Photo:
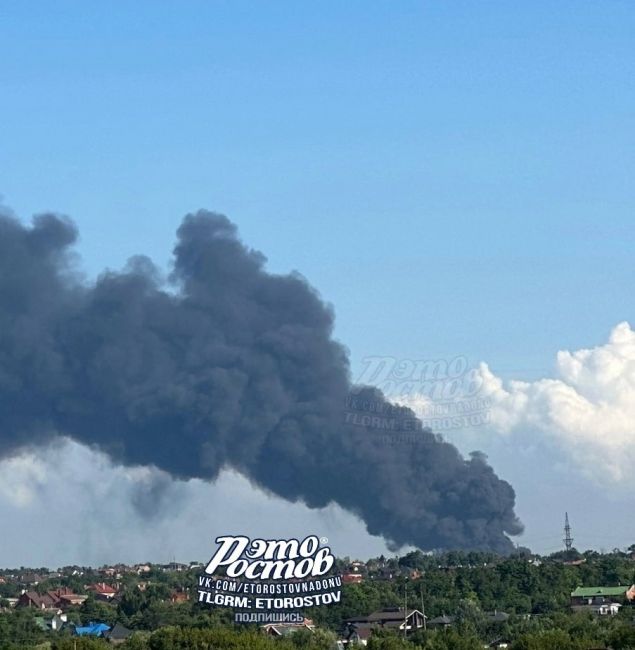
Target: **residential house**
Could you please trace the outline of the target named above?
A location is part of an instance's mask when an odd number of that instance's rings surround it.
[[[70,606],[80,605],[88,598],[84,595],[80,595],[74,594],[69,588],[61,588],[55,591],[50,590],[40,594],[33,591],[25,591],[18,599],[16,607],[24,607],[44,610],[49,609],[63,609]]]
[[[131,569],[125,565],[121,564],[119,564],[112,566],[104,566],[99,569],[99,573],[104,576],[108,578],[113,578],[118,580],[122,578],[125,573],[130,573]]]
[[[49,620],[42,616],[37,616],[33,619],[36,626],[40,629],[47,632],[51,631],[58,632],[62,630],[68,623],[67,615],[59,611],[51,618]]]
[[[603,587],[579,587],[571,593],[571,609],[574,611],[585,611],[600,615],[613,615],[617,614],[621,606],[626,603],[635,600],[635,585],[629,586]]]
[[[346,573],[342,575],[342,583],[347,584],[358,584],[364,581],[363,575],[359,573]]]
[[[61,612],[57,612],[53,617],[50,622],[50,629],[53,631],[60,631],[68,622],[68,618],[67,614]]]
[[[509,614],[497,610],[492,611],[494,612],[486,612],[486,617],[490,622],[495,623],[502,623],[506,622],[509,618]]]
[[[426,616],[417,609],[408,609],[407,611],[402,607],[387,607],[371,614],[367,616],[357,616],[353,618],[349,618],[346,623],[357,627],[357,629],[362,629],[366,626],[373,628],[391,629],[404,631],[413,630],[417,630],[422,627]]]
[[[104,632],[102,636],[109,642],[114,645],[118,645],[123,643],[132,636],[133,632],[121,624],[122,623],[116,622],[112,629]]]
[[[387,580],[389,581],[394,579],[397,573],[394,569],[389,566],[382,566],[376,573],[375,577],[380,580]]]
[[[51,592],[46,592],[43,594],[31,591],[25,591],[18,599],[16,607],[23,608],[30,608],[43,610],[55,608],[58,602],[57,597]]]
[[[18,582],[23,585],[27,586],[31,586],[31,585],[35,586],[44,581],[46,579],[39,574],[35,573],[25,573],[19,577]]]
[[[455,621],[454,617],[443,614],[443,615],[430,619],[427,623],[427,628],[442,628],[444,629],[450,627]]]
[[[71,606],[77,606],[83,604],[87,597],[86,595],[82,595],[76,594],[69,588],[60,588],[54,592],[57,596],[59,600],[59,607],[64,608]]]
[[[118,589],[114,586],[109,585],[103,582],[90,585],[85,588],[94,594],[96,599],[105,601],[110,602],[118,593]]]
[[[107,633],[111,628],[107,624],[101,623],[92,622],[87,626],[75,626],[75,634],[79,636],[102,637],[106,631]]]

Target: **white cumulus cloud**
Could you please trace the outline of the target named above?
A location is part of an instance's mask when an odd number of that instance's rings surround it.
[[[0,462],[0,497],[19,507],[25,507],[32,503],[47,481],[47,468],[40,458],[28,453],[6,459]]]
[[[254,488],[247,479],[234,472],[224,471],[214,484],[198,480],[174,481],[155,468],[116,466],[103,453],[64,439],[48,447],[28,450],[17,456],[0,460],[0,521],[4,524],[0,538],[1,566],[58,566],[75,563],[97,566],[107,562],[172,561],[208,560],[214,548],[213,540],[220,535],[240,533],[256,537],[275,538],[303,537],[310,533],[328,537],[337,554],[357,554],[362,557],[389,552],[381,538],[368,536],[360,519],[334,505],[320,510],[311,510],[300,503],[290,503]]]
[[[635,462],[635,333],[627,322],[622,322],[614,328],[607,343],[591,349],[584,349],[572,352],[562,351],[557,354],[556,376],[531,382],[515,381],[504,382],[483,363],[479,370],[483,382],[480,395],[490,400],[490,426],[499,432],[509,434],[531,431],[541,434],[546,441],[556,445],[586,474],[604,483],[621,481],[629,477]]]

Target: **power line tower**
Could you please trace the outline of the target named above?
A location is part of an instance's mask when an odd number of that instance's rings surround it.
[[[565,545],[566,551],[571,551],[573,546],[573,539],[571,535],[571,529],[568,517],[568,513],[565,513],[565,518],[564,535],[563,541]]]

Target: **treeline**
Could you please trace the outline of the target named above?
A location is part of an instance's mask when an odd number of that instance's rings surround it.
[[[625,605],[615,618],[570,613],[570,592],[578,586],[635,584],[635,562],[625,553],[600,554],[591,552],[538,559],[523,553],[505,558],[479,553],[450,553],[442,555],[428,555],[417,551],[399,558],[377,558],[366,563],[362,570],[365,580],[359,584],[344,585],[341,604],[304,611],[320,628],[316,633],[298,632],[283,639],[270,639],[256,628],[233,626],[233,611],[201,606],[195,601],[197,572],[166,572],[157,569],[142,577],[128,576],[123,580],[120,598],[114,603],[99,601],[90,595],[82,607],[69,611],[69,622],[80,624],[98,621],[113,625],[118,621],[136,633],[121,648],[152,650],[164,648],[244,648],[290,650],[297,648],[333,650],[345,620],[387,607],[411,607],[424,610],[429,619],[444,614],[455,618],[450,629],[417,631],[405,639],[389,633],[374,634],[367,647],[371,650],[473,650],[497,638],[509,639],[512,650],[588,650],[592,648],[635,649],[634,609]],[[55,633],[43,631],[34,621],[39,612],[31,610],[6,610],[0,614],[0,650],[36,647],[44,643],[53,650],[109,647],[101,639],[73,639],[70,630]],[[97,581],[97,575],[60,577],[37,586],[39,591],[66,585],[78,591],[85,584]],[[169,597],[176,590],[189,589],[193,597],[189,602],[172,604]],[[488,613],[496,610],[510,615],[506,621],[496,623]],[[337,567],[344,572],[351,563],[344,557]],[[584,560],[579,565],[564,564],[563,559]],[[387,572],[396,576],[389,580],[377,577]],[[147,583],[141,591],[137,585],[141,579]]]
[[[153,632],[139,632],[119,647],[123,650],[334,650],[338,647],[335,634],[323,630],[311,631],[300,631],[283,638],[273,638],[253,629],[234,629],[227,627],[203,628],[191,628],[167,627]],[[615,650],[632,650],[635,646],[635,628],[619,620],[594,620],[586,616],[577,615],[569,617],[558,616],[528,623],[512,641],[509,650],[586,650],[609,647]],[[454,629],[431,631],[417,631],[406,639],[394,633],[378,633],[369,639],[368,650],[482,650],[485,642],[469,625]],[[105,640],[81,638],[59,637],[51,641],[50,650],[105,650],[111,646]],[[1,644],[2,650],[16,650],[25,646],[13,644]]]
[[[346,585],[341,604],[312,610],[312,615],[319,624],[334,629],[345,619],[358,615],[365,615],[382,608],[408,605],[419,609],[423,608],[429,617],[456,614],[467,601],[482,612],[497,610],[519,615],[540,615],[569,611],[571,592],[578,586],[633,584],[635,580],[635,563],[628,554],[603,554],[591,553],[580,558],[586,561],[578,565],[564,564],[558,557],[532,561],[524,556],[501,558],[471,554],[453,554],[454,564],[447,562],[447,557],[437,558],[416,551],[399,559],[398,565],[422,571],[422,576],[414,580],[401,576],[390,581],[369,579],[359,584]]]

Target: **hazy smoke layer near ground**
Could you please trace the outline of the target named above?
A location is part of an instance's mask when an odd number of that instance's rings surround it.
[[[332,339],[333,315],[303,278],[297,275],[275,276],[264,271],[265,258],[238,241],[234,225],[221,215],[203,211],[186,217],[179,229],[172,273],[166,283],[148,258],[136,257],[121,273],[106,272],[91,286],[73,272],[71,248],[78,234],[70,221],[51,215],[38,216],[29,229],[10,216],[0,216],[0,452],[2,456],[65,435],[106,452],[116,462],[127,465],[154,465],[179,479],[200,478],[213,481],[224,467],[237,470],[258,486],[291,501],[301,501],[314,509],[335,502],[362,517],[370,533],[381,535],[394,545],[410,544],[423,548],[512,549],[509,537],[523,530],[514,513],[514,490],[498,478],[479,453],[465,460],[454,447],[424,429],[408,436],[388,435],[382,428],[346,423],[344,415],[351,388],[346,350]],[[385,398],[374,389],[363,389],[355,397],[381,407]]]

